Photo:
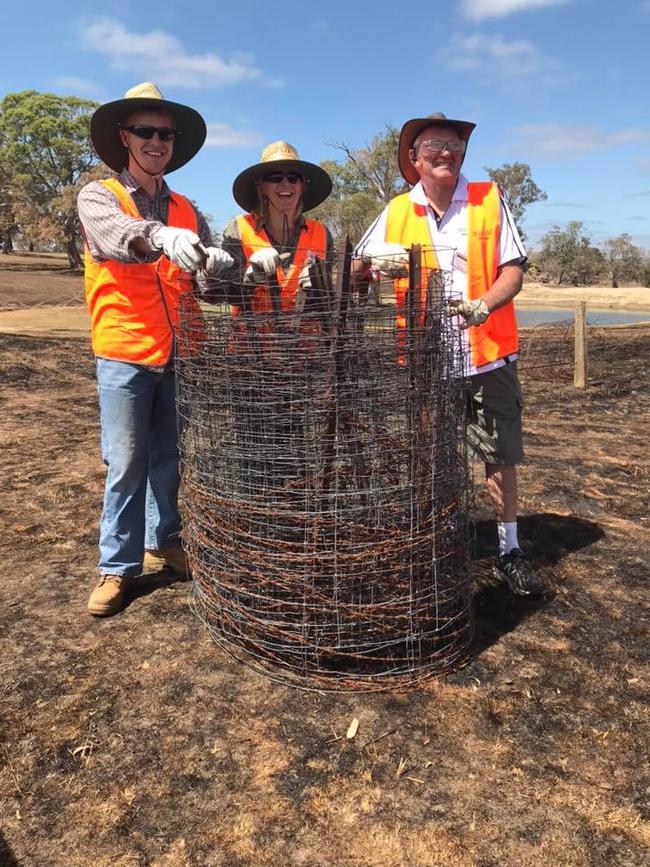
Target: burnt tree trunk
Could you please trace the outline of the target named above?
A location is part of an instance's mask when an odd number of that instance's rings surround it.
[[[66,250],[68,257],[70,270],[79,270],[84,266],[79,247],[80,236],[78,226],[78,219],[75,212],[71,212],[66,219],[64,227],[64,235],[66,243]]]

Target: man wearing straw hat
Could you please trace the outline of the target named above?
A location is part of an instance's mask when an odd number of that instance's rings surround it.
[[[88,612],[98,616],[112,615],[121,609],[125,592],[146,563],[147,567],[167,567],[184,577],[188,569],[180,542],[180,522],[177,504],[179,477],[173,358],[179,299],[193,289],[193,272],[200,269],[213,276],[232,264],[230,256],[213,246],[207,222],[188,199],[169,189],[163,177],[184,165],[199,151],[206,137],[206,123],[195,109],[164,99],[156,85],[148,81],[129,90],[124,98],[100,106],[91,119],[91,138],[99,157],[118,177],[88,184],[79,194],[78,209],[86,241],[85,260],[86,298],[89,306],[99,394],[103,458],[107,468],[100,532],[99,582],[89,597]]]
[[[494,572],[519,596],[539,595],[544,587],[520,548],[517,536],[517,464],[522,461],[521,392],[516,370],[518,338],[513,299],[521,289],[526,255],[511,215],[495,183],[469,183],[460,170],[474,123],[447,118],[443,113],[407,120],[401,131],[398,149],[399,168],[412,190],[394,198],[368,230],[358,246],[354,272],[360,281],[374,271],[396,278],[404,277],[408,267],[407,247],[417,244],[427,249],[427,267],[422,268],[425,281],[431,268],[437,267],[451,274],[449,311],[460,319],[468,373],[468,438],[471,454],[485,463],[486,487],[497,514],[499,550]]]

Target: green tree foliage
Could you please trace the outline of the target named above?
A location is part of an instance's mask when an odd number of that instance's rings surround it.
[[[639,277],[642,286],[646,287],[650,287],[650,259],[646,259],[642,266]]]
[[[605,266],[604,258],[600,250],[592,246],[590,236],[586,233],[582,221],[570,221],[564,229],[556,225],[541,240],[542,249],[537,257],[536,261],[546,280],[554,282],[558,285],[564,284],[577,285],[591,285],[597,281]]]
[[[634,281],[639,279],[643,262],[641,250],[632,243],[630,234],[624,233],[617,237],[606,240],[603,244],[604,256],[611,280],[612,288],[617,288],[620,281]]]
[[[71,267],[81,267],[80,238],[73,197],[70,191],[76,188],[81,177],[90,171],[97,162],[89,137],[90,117],[97,104],[80,98],[28,90],[6,95],[0,104],[0,200],[7,212],[4,218],[5,248],[18,228],[28,238],[42,239],[49,230],[51,242],[62,244],[67,251]]]
[[[329,198],[311,213],[313,217],[325,223],[336,240],[349,235],[353,243],[357,242],[365,230],[393,196],[409,188],[400,175],[397,160],[397,149],[400,131],[388,125],[383,133],[376,136],[366,148],[353,149],[343,142],[334,146],[346,156],[342,162],[330,160],[324,161],[320,164],[331,176],[334,187]]]
[[[499,186],[503,192],[523,241],[526,236],[523,230],[523,221],[527,206],[535,202],[547,200],[547,195],[532,179],[530,165],[523,163],[516,162],[511,164],[505,164],[498,168],[484,168],[491,180]]]

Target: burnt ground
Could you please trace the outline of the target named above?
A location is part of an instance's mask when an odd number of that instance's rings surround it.
[[[460,671],[406,692],[378,694],[305,692],[277,684],[230,659],[214,645],[187,605],[189,586],[159,575],[143,584],[120,614],[105,621],[88,617],[84,606],[93,581],[103,476],[92,362],[86,341],[0,335],[0,467],[1,561],[0,865],[204,867],[399,867],[526,867],[647,865],[650,840],[650,772],[648,762],[648,436],[650,329],[641,327],[593,332],[591,386],[579,392],[571,384],[570,337],[560,329],[537,329],[524,339],[522,374],[526,390],[527,461],[520,473],[521,537],[554,593],[537,603],[521,604],[489,584],[477,591],[477,628],[471,663]],[[496,532],[482,491],[476,485],[477,576],[488,572]],[[344,737],[353,716],[361,722],[355,739]]]

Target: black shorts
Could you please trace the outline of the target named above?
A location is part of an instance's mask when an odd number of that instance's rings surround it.
[[[517,372],[516,360],[491,371],[470,377],[467,392],[467,402],[468,422],[467,428],[468,450],[470,457],[491,464],[508,466],[520,463],[523,458],[522,421],[522,394]]]

